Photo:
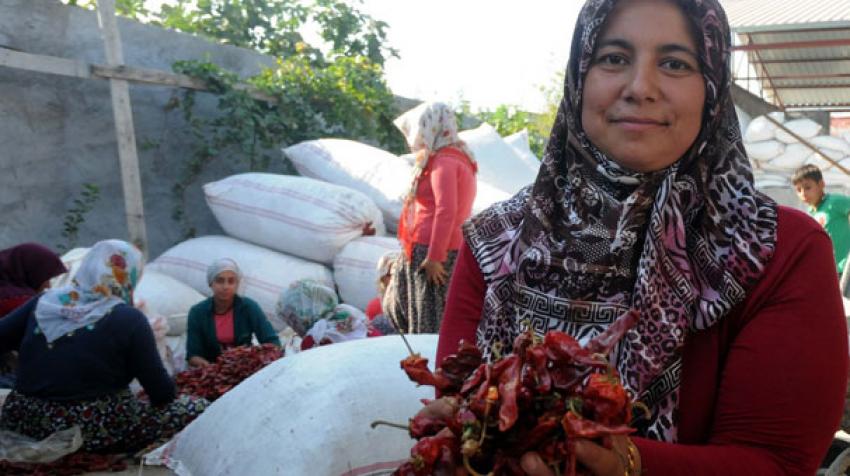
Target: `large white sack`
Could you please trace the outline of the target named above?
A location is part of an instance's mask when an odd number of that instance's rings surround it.
[[[168,323],[168,336],[178,336],[186,333],[188,313],[191,307],[205,299],[203,295],[188,285],[168,275],[156,271],[149,266],[142,272],[142,277],[134,292],[134,299],[136,303],[144,302],[149,309],[165,317]]]
[[[337,285],[339,294],[343,302],[350,304],[364,311],[367,304],[378,295],[376,264],[385,253],[401,250],[398,239],[394,237],[375,237],[362,237],[349,242],[334,259],[333,265],[334,279]]]
[[[294,281],[304,279],[312,279],[333,287],[333,278],[330,270],[322,264],[311,262],[226,236],[207,236],[188,240],[170,248],[148,265],[147,269],[168,275],[190,286],[205,296],[212,294],[206,279],[207,266],[219,258],[228,257],[237,262],[243,274],[243,278],[238,292],[256,301],[269,319],[276,331],[282,330],[286,325],[276,317],[275,308],[279,294]]]
[[[509,193],[501,189],[486,183],[479,179],[477,182],[477,191],[472,208],[472,213],[475,214],[479,213],[494,203],[506,200],[510,198],[515,194]]]
[[[320,139],[302,142],[282,150],[301,175],[344,186],[360,191],[372,199],[382,212],[385,225],[392,230],[396,229],[405,196],[411,183],[412,166],[387,151],[358,142],[344,139]]]
[[[818,147],[839,151],[845,155],[850,155],[850,143],[839,137],[827,135],[822,135],[811,138],[809,142]]]
[[[752,117],[740,108],[737,106],[734,107],[739,123],[740,131],[743,138],[748,126],[752,119]]]
[[[460,131],[459,136],[471,150],[477,162],[479,183],[483,181],[512,195],[524,187],[534,182],[538,171],[525,162],[501,137],[491,125],[485,123],[475,129]]]
[[[277,360],[225,394],[169,442],[145,457],[147,464],[165,464],[181,476],[232,475],[318,475],[327,476],[388,474],[408,458],[414,442],[404,430],[382,426],[370,428],[371,421],[382,420],[404,423],[423,407],[420,399],[434,397],[433,387],[418,387],[407,378],[399,364],[408,354],[399,336],[385,336],[323,346]],[[424,334],[407,336],[413,349],[429,359],[433,367],[437,336]]]
[[[813,138],[819,134],[823,126],[810,119],[804,118],[789,121],[783,124],[787,128],[797,135],[805,139]],[[784,130],[778,128],[775,133],[776,139],[787,144],[790,144],[799,142],[796,138]]]
[[[779,187],[790,187],[790,181],[787,176],[778,174],[758,173],[754,175],[754,182],[755,188],[760,190],[764,188]]]
[[[68,270],[68,272],[55,277],[50,280],[51,287],[54,288],[70,285],[72,279],[81,265],[82,260],[88,252],[90,248],[84,247],[71,249],[60,257],[61,260]]]
[[[811,149],[800,143],[796,143],[787,145],[783,154],[769,161],[770,168],[791,171],[796,169],[803,165],[811,153]]]
[[[833,167],[833,163],[829,161],[819,154],[813,153],[807,158],[805,163],[815,165],[822,171],[826,171]],[[837,162],[844,158],[846,156],[843,152],[831,149],[823,148],[819,148],[820,153]]]
[[[539,170],[540,164],[540,158],[538,158],[530,148],[529,137],[527,129],[525,129],[507,136],[503,137],[503,140],[516,151],[520,158],[532,169],[536,172]]]
[[[785,144],[775,140],[766,140],[768,141],[752,142],[745,142],[744,146],[748,156],[752,159],[763,161],[769,160],[777,157],[783,153],[785,149]]]
[[[308,260],[329,264],[346,243],[363,235],[364,227],[371,226],[380,236],[385,233],[382,213],[369,197],[354,189],[306,177],[261,173],[243,173],[205,184],[203,188],[207,203],[225,232],[233,237]]]
[[[777,126],[762,115],[751,120],[747,127],[743,138],[745,142],[757,142],[771,140],[775,138]],[[771,112],[771,117],[780,122],[781,124],[784,120],[784,115],[780,115]]]

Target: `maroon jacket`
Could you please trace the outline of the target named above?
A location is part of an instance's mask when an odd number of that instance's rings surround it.
[[[829,237],[817,223],[801,212],[780,206],[776,252],[762,278],[737,308],[713,328],[689,335],[685,341],[679,411],[678,445],[634,437],[641,454],[644,473],[653,476],[678,475],[814,475],[830,444],[841,418],[848,373],[848,336]],[[473,340],[481,316],[485,286],[481,272],[470,250],[464,245],[460,251],[449,289],[437,353],[437,362],[457,350],[460,339]]]

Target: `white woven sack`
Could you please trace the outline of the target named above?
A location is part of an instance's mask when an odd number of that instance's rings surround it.
[[[423,407],[419,399],[435,397],[433,387],[418,386],[410,381],[399,366],[399,362],[409,355],[399,336],[385,336],[322,346],[279,359],[242,382],[217,400],[196,419],[167,443],[144,457],[147,464],[166,465],[181,476],[226,475],[318,475],[327,476],[388,474],[409,458],[414,442],[405,431],[385,426],[370,427],[371,422],[378,420],[405,422]],[[437,335],[423,334],[406,337],[414,349],[433,364],[437,341]]]
[[[822,171],[826,171],[833,167],[833,163],[827,160],[818,154],[812,153],[806,160],[805,164],[812,164],[817,166]],[[831,149],[821,147],[819,149],[821,153],[835,161],[839,161],[846,156],[843,152]]]
[[[845,155],[850,155],[850,143],[839,137],[828,135],[822,135],[811,138],[809,142],[818,147],[839,151]]]
[[[344,186],[360,191],[373,200],[383,214],[384,222],[388,229],[396,230],[404,199],[411,182],[412,167],[397,156],[381,149],[358,142],[344,139],[320,139],[302,142],[282,150],[301,175]]]
[[[813,138],[819,134],[823,126],[810,119],[804,118],[789,121],[784,124],[783,125],[797,135],[805,139]],[[797,139],[783,129],[777,129],[775,134],[776,139],[787,144],[791,144],[799,142]]]
[[[745,149],[749,157],[756,160],[765,161],[778,157],[785,151],[785,144],[775,140],[766,140],[768,141],[752,142],[744,142]]]
[[[225,236],[205,236],[180,243],[169,249],[147,266],[147,270],[152,270],[172,277],[190,286],[205,296],[211,296],[211,290],[206,279],[206,269],[214,260],[225,257],[231,258],[237,262],[243,274],[239,293],[256,301],[269,319],[276,331],[282,330],[286,325],[276,317],[275,308],[279,294],[293,282],[302,279],[317,280],[333,288],[332,272],[324,265],[308,261]]]
[[[369,302],[378,295],[376,266],[381,257],[388,252],[401,250],[399,242],[395,237],[379,237],[364,237],[356,239],[347,244],[335,258],[333,264],[334,279],[337,285],[339,294],[343,302],[364,310]]]
[[[228,235],[278,251],[313,261],[330,264],[337,253],[350,241],[363,235],[364,227],[371,226],[379,234],[385,234],[382,214],[373,201],[363,193],[349,188],[306,177],[260,173],[244,173],[206,184],[203,188],[207,203],[223,229]]]
[[[769,161],[770,168],[789,171],[793,171],[803,165],[811,153],[810,149],[802,144],[797,143],[795,144],[789,144],[786,148],[783,154]]]
[[[747,127],[743,138],[745,142],[753,143],[763,141],[773,140],[775,137],[777,126],[763,116],[760,116],[753,119],[750,122]],[[777,116],[770,116],[782,123],[784,118],[781,119]]]
[[[459,136],[467,145],[474,155],[478,165],[478,179],[479,183],[483,181],[512,195],[524,187],[534,182],[538,171],[527,164],[501,137],[491,125],[485,123],[475,129],[460,131]]]
[[[180,336],[186,332],[188,313],[191,307],[205,299],[203,295],[188,285],[168,275],[155,271],[148,266],[142,273],[142,277],[134,292],[134,299],[137,303],[144,302],[148,309],[166,317],[168,324],[168,336]]]
[[[534,154],[530,148],[528,130],[524,129],[508,136],[503,137],[503,140],[516,151],[520,158],[536,173],[540,167],[540,159]]]
[[[777,174],[754,174],[754,184],[756,189],[760,190],[764,188],[779,187],[790,187],[790,181],[786,176]]]
[[[89,251],[89,248],[85,247],[71,249],[60,257],[61,260],[68,270],[68,272],[55,277],[50,280],[51,287],[54,288],[65,286],[70,284],[73,277],[79,268],[83,259]]]

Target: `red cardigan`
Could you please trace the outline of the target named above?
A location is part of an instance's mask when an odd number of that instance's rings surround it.
[[[632,439],[640,450],[644,473],[653,476],[676,475],[814,475],[830,444],[841,418],[848,374],[848,336],[829,237],[818,224],[800,211],[779,207],[777,249],[761,280],[733,312],[712,328],[687,336],[684,348],[677,445],[636,437]],[[437,362],[456,351],[460,339],[473,340],[481,316],[485,285],[481,272],[468,247],[462,246],[450,284],[437,352]]]
[[[464,153],[452,146],[441,149],[431,158],[419,184],[416,195],[413,239],[415,243],[428,245],[428,259],[439,262],[445,262],[448,250],[457,250],[462,244],[461,224],[470,216],[476,192],[475,169]]]

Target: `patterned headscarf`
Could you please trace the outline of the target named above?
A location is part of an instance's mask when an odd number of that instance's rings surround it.
[[[25,243],[0,251],[0,299],[18,296],[33,296],[44,282],[67,271],[65,266],[55,252],[37,243]]]
[[[413,240],[413,222],[414,204],[420,180],[428,166],[429,160],[442,148],[452,146],[462,151],[471,163],[473,170],[478,171],[473,154],[458,136],[457,122],[453,111],[447,104],[436,102],[426,102],[406,112],[394,120],[394,125],[402,132],[411,151],[416,155],[410,188],[406,196],[398,228],[398,236],[406,256],[410,258],[412,254]]]
[[[554,329],[566,331],[585,344],[619,320],[632,326],[610,355],[631,394],[653,411],[641,433],[655,439],[675,442],[682,350],[686,333],[709,328],[727,315],[761,276],[775,249],[777,216],[776,203],[755,190],[731,97],[730,34],[727,19],[717,0],[674,0],[697,33],[700,68],[705,82],[705,102],[701,129],[694,144],[676,163],[661,171],[641,174],[625,170],[590,143],[580,123],[583,82],[590,67],[598,34],[618,0],[588,0],[580,13],[574,33],[565,82],[565,91],[536,182],[505,202],[495,204],[465,225],[465,237],[482,271],[487,287],[482,321],[478,331],[479,345],[489,358],[491,346],[497,343],[509,349],[515,336],[530,325],[538,335]]]
[[[92,247],[83,260],[70,285],[45,292],[36,305],[35,316],[39,331],[44,334],[48,345],[64,335],[86,326],[91,326],[111,311],[116,305],[123,304],[132,305],[132,293],[139,280],[143,265],[143,256],[135,246],[120,240],[105,240],[97,243]]]

